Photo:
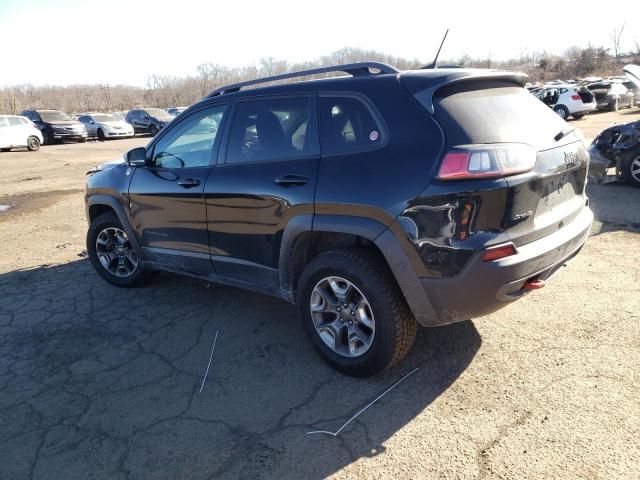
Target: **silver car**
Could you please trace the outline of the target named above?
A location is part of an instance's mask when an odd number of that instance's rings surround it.
[[[129,138],[134,136],[134,131],[131,125],[113,114],[103,113],[93,113],[80,116],[78,120],[86,126],[89,137],[96,137],[101,141],[112,138]]]

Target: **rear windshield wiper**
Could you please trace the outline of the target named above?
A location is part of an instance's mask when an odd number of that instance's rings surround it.
[[[569,127],[559,132],[554,138],[555,141],[557,142],[574,131],[576,129],[573,127]]]

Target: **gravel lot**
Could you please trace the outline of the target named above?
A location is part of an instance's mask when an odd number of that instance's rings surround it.
[[[0,154],[0,204],[13,206],[0,214],[0,479],[78,479],[323,478],[373,478],[640,479],[640,389],[637,377],[640,364],[640,190],[617,184],[588,187],[597,221],[592,236],[580,255],[548,287],[495,314],[456,325],[420,331],[414,349],[403,364],[382,376],[366,380],[343,377],[324,365],[304,337],[293,307],[276,299],[166,274],[159,275],[150,288],[123,290],[108,285],[95,274],[85,257],[84,174],[92,165],[118,157],[124,150],[146,144],[149,138],[44,147],[38,153],[18,152]],[[589,139],[611,123],[640,119],[638,108],[616,113],[595,114],[575,123]],[[338,437],[305,434],[312,430],[336,430],[356,412],[415,366],[420,369],[351,423]],[[218,337],[206,385],[199,391],[217,331]]]

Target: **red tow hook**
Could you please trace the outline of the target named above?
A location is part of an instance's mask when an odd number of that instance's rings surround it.
[[[529,290],[535,290],[543,288],[546,284],[544,280],[538,279],[532,279],[528,281],[523,285],[522,289]]]

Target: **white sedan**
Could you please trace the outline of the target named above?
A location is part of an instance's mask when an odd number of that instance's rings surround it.
[[[90,137],[96,137],[101,141],[112,138],[129,138],[134,136],[133,126],[113,114],[103,113],[92,113],[79,116],[78,120],[84,124]]]
[[[42,135],[39,129],[30,120],[25,117],[14,115],[0,115],[0,151],[4,152],[19,147],[26,147],[31,151],[37,151],[43,141]]]
[[[580,119],[586,114],[597,109],[597,105],[595,97],[592,92],[585,88],[568,85],[548,85],[532,93],[544,103],[554,110],[559,116],[566,120],[570,115],[576,119]]]

